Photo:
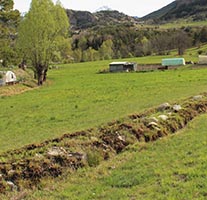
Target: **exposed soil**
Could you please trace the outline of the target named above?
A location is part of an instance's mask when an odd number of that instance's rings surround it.
[[[127,146],[136,142],[149,142],[154,141],[160,138],[174,133],[183,128],[193,119],[197,116],[207,111],[207,93],[201,95],[195,96],[185,100],[181,103],[172,105],[165,103],[155,108],[150,109],[143,113],[135,114],[126,117],[118,121],[110,122],[104,126],[74,133],[65,134],[60,137],[45,141],[39,144],[31,144],[15,150],[6,152],[0,155],[0,192],[3,193],[14,190],[22,191],[25,188],[32,188],[38,185],[43,177],[56,177],[61,175],[66,172],[72,172],[82,167],[89,166],[97,166],[102,160],[106,160],[115,155],[123,151]]]

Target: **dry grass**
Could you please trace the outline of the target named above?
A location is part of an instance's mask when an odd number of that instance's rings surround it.
[[[20,94],[26,91],[32,90],[33,89],[37,87],[37,83],[36,82],[33,78],[33,72],[29,69],[28,69],[25,71],[21,69],[16,69],[12,70],[15,74],[17,78],[17,83],[12,85],[8,85],[0,87],[0,97],[6,96],[10,96]]]

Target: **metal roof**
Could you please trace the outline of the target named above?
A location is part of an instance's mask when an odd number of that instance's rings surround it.
[[[123,65],[128,64],[128,62],[111,62],[110,65]]]

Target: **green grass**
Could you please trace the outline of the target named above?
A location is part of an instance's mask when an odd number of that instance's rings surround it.
[[[160,28],[169,29],[175,28],[188,27],[202,27],[207,25],[207,21],[194,21],[187,19],[186,20],[182,19],[181,20],[177,20],[173,22],[164,24],[159,26]]]
[[[149,200],[153,199],[166,200],[175,200],[191,199],[202,200],[206,199],[207,193],[207,167],[206,163],[207,157],[206,153],[207,139],[206,133],[207,125],[207,115],[202,115],[191,122],[188,127],[177,134],[157,141],[153,143],[143,144],[136,144],[123,153],[108,161],[102,163],[99,167],[80,170],[76,173],[68,176],[59,180],[54,180],[49,184],[47,180],[43,184],[47,189],[37,191],[27,197],[27,199],[45,199],[49,200],[56,199],[71,199],[75,200],[96,199],[107,199],[116,200],[121,199],[125,200],[132,199],[138,199]]]
[[[0,153],[11,149],[15,149],[27,144],[41,142],[46,139],[56,137],[66,133],[93,127],[127,115],[136,112],[140,112],[147,108],[155,106],[164,102],[176,102],[177,100],[201,93],[207,90],[207,69],[193,69],[177,70],[161,72],[160,71],[145,73],[130,73],[98,74],[97,72],[101,69],[107,68],[110,61],[101,61],[99,62],[93,62],[65,65],[56,70],[50,70],[48,76],[52,84],[21,94],[8,97],[0,96],[0,144],[1,142]],[[153,56],[134,59],[139,63],[152,63],[161,61],[161,57],[151,57]]]
[[[207,26],[207,20],[203,21],[192,21],[192,19],[190,18],[186,19],[181,19],[175,20],[171,22],[162,24],[139,24],[138,23],[137,28],[142,29],[148,29],[146,28],[153,29],[158,29],[162,30],[171,29],[175,29],[175,28],[177,29],[185,27],[200,27]]]
[[[189,27],[202,27],[207,25],[207,21],[192,21],[192,19],[190,18],[186,19],[181,19],[175,20],[172,22],[167,23],[160,25],[144,25],[143,27],[155,28],[159,27],[161,29],[172,29],[176,28]]]

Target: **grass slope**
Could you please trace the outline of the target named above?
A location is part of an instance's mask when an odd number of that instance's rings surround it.
[[[204,21],[192,21],[192,19],[178,19],[180,20],[176,20],[172,22],[160,25],[160,28],[169,29],[177,28],[186,27],[202,27],[207,25],[207,21],[206,20]]]
[[[107,68],[110,61],[101,61],[99,62],[93,62],[65,65],[58,70],[49,71],[49,76],[53,84],[14,96],[5,97],[5,96],[0,97],[1,112],[0,113],[0,144],[1,142],[0,152],[20,147],[26,144],[40,142],[47,139],[59,136],[65,133],[90,128],[119,118],[135,112],[139,112],[147,108],[155,106],[167,101],[174,102],[179,99],[184,98],[207,91],[207,69],[199,69],[189,70],[189,69],[160,72],[160,71],[145,73],[126,73],[104,74],[96,74],[100,69]],[[146,57],[138,59],[131,59],[141,63],[155,63],[161,61],[161,57]]]
[[[49,200],[56,199],[71,199],[75,200],[96,199],[110,199],[114,200],[123,199],[140,199],[149,200],[153,199],[166,200],[164,199],[173,200],[191,199],[202,200],[206,199],[207,193],[207,185],[206,181],[207,175],[207,167],[206,163],[207,157],[206,152],[207,138],[206,134],[207,124],[207,115],[202,115],[191,122],[188,127],[181,131],[177,134],[170,137],[164,138],[153,143],[143,144],[136,144],[132,146],[125,152],[107,162],[103,162],[99,167],[81,170],[69,177],[63,177],[58,181],[51,182],[45,181],[43,184],[46,189],[37,191],[27,197],[26,199],[45,199]]]
[[[163,16],[169,12],[174,8],[176,7],[176,3],[175,1],[162,8],[147,15],[141,18],[141,20],[157,19],[161,18]]]

